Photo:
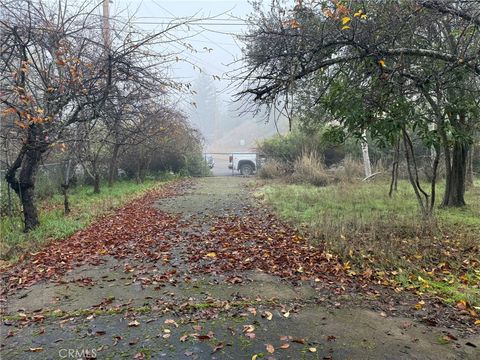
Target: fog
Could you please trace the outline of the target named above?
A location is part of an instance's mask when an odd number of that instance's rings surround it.
[[[160,31],[173,22],[177,22],[181,19],[189,19],[189,25],[180,27],[169,34],[169,39],[177,39],[162,45],[157,52],[178,54],[179,61],[172,63],[168,74],[174,80],[191,84],[192,93],[175,94],[180,109],[188,116],[193,126],[200,130],[205,140],[205,152],[248,151],[256,146],[257,141],[286,130],[286,119],[281,119],[278,125],[271,121],[266,121],[264,114],[255,116],[250,112],[246,112],[242,102],[234,102],[235,94],[239,89],[232,84],[231,73],[242,66],[242,44],[237,37],[247,31],[245,19],[251,11],[251,5],[246,1],[206,1],[116,0],[110,3],[110,13],[113,24],[116,17],[131,18],[134,26],[146,31]]]

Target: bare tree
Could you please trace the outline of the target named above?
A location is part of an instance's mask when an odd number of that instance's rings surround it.
[[[0,83],[3,90],[0,94],[1,112],[15,118],[15,124],[19,128],[16,147],[19,151],[9,164],[6,174],[6,180],[19,197],[23,206],[25,229],[27,231],[37,226],[39,222],[34,197],[35,180],[39,165],[48,152],[52,145],[69,141],[65,138],[73,124],[93,122],[104,116],[107,105],[116,103],[112,99],[115,95],[114,88],[127,89],[129,84],[140,83],[159,88],[177,88],[181,86],[169,80],[164,75],[165,65],[176,58],[170,54],[163,54],[153,51],[151,47],[169,39],[161,38],[170,31],[188,22],[184,20],[166,26],[162,31],[145,35],[131,27],[127,20],[119,30],[107,53],[100,32],[102,19],[95,14],[98,4],[87,1],[70,5],[65,0],[60,0],[55,4],[32,0],[5,0],[0,3],[0,43],[2,50],[0,58]]]

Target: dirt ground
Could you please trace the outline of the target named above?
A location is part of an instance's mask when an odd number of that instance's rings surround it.
[[[174,228],[163,231],[161,240],[169,246],[153,260],[139,256],[121,258],[105,254],[100,262],[73,267],[63,275],[61,281],[39,281],[27,287],[8,291],[3,302],[3,321],[1,325],[1,359],[73,359],[86,358],[109,359],[416,359],[480,359],[480,337],[476,334],[470,334],[450,321],[431,326],[402,308],[411,308],[410,299],[371,295],[352,286],[351,290],[337,291],[338,285],[320,276],[312,281],[293,280],[280,277],[260,266],[240,267],[234,271],[220,271],[208,266],[211,257],[221,259],[215,248],[201,257],[196,255],[192,244],[204,240],[209,241],[221,232],[215,227],[219,220],[238,219],[265,215],[267,210],[256,207],[250,188],[251,180],[237,176],[195,179],[180,194],[159,199],[153,204],[159,212],[176,216]],[[445,308],[439,307],[436,311],[452,317]],[[114,215],[109,223],[112,228],[117,226]],[[253,231],[250,241],[258,241]],[[192,259],[198,262],[196,266],[191,265]]]

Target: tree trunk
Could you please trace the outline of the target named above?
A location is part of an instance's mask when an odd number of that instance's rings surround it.
[[[61,185],[62,191],[64,198],[64,214],[67,215],[71,212],[69,205],[68,192],[69,184],[64,184],[66,183],[62,184]]]
[[[116,143],[113,148],[112,155],[110,160],[109,169],[108,185],[110,188],[117,179],[118,170],[117,167],[118,161],[118,157],[120,146]]]
[[[40,148],[29,145],[25,145],[19,154],[16,160],[7,172],[5,178],[8,183],[18,196],[22,204],[24,219],[24,231],[27,232],[33,229],[39,225],[38,213],[36,208],[34,190],[36,177],[40,163],[42,154],[42,150]],[[20,170],[18,181],[16,177],[16,173],[19,168]]]
[[[62,189],[62,193],[64,197],[64,214],[67,215],[70,213],[69,201],[68,196],[68,192],[70,181],[70,170],[72,165],[72,161],[70,158],[67,163],[67,166],[65,172],[64,183],[60,185]]]
[[[451,151],[451,159],[446,160],[446,180],[445,191],[442,203],[442,207],[460,207],[466,205],[464,198],[467,162],[468,150],[469,145],[460,140],[456,140]]]
[[[409,180],[413,188],[419,205],[421,210],[424,217],[429,217],[432,215],[433,207],[428,206],[434,203],[434,199],[429,202],[429,196],[422,188],[419,180],[417,163],[416,162],[413,145],[407,131],[404,127],[402,130],[404,147],[405,153],[405,157],[407,165],[407,169]]]
[[[437,143],[434,148],[435,152],[435,156],[432,160],[432,166],[431,171],[432,169],[431,179],[430,183],[431,187],[430,210],[430,212],[433,212],[434,207],[436,199],[436,183],[438,170],[438,166],[440,161],[440,147]]]
[[[362,150],[363,160],[365,172],[365,178],[367,178],[371,176],[372,175],[371,166],[369,155],[369,152],[368,143],[366,139],[366,131],[364,131],[363,136],[365,137],[365,141],[362,141]]]
[[[398,161],[394,161],[392,165],[392,169],[390,186],[389,191],[389,197],[392,197],[394,190],[395,192],[397,191],[398,177],[398,171],[399,165]]]
[[[22,189],[21,194],[21,200],[23,208],[24,220],[24,231],[27,232],[35,228],[39,225],[38,213],[36,207],[34,193],[34,186],[30,186]]]
[[[395,145],[395,149],[393,161],[392,166],[391,180],[389,192],[389,197],[392,197],[392,195],[395,190],[395,192],[397,191],[398,183],[398,171],[399,167],[400,147],[400,141],[398,141]]]
[[[467,163],[466,176],[466,185],[468,186],[472,186],[474,181],[474,176],[473,165],[475,148],[473,144],[470,147],[468,155]]]
[[[93,193],[95,194],[99,194],[100,192],[100,177],[98,173],[96,172],[95,171],[93,181],[94,189]]]

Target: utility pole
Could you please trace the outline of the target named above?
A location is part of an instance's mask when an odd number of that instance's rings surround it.
[[[104,45],[107,50],[111,49],[110,48],[110,32],[109,11],[109,4],[110,0],[103,0],[103,32]]]
[[[110,23],[109,4],[111,0],[103,0],[103,31],[104,49],[107,67],[107,73],[108,73],[106,81],[107,93],[111,90],[110,89],[112,78],[112,60],[111,51],[110,28]],[[118,143],[119,131],[119,119],[113,116],[113,128],[115,141],[112,154],[110,161],[108,177],[108,186],[111,187],[117,178],[118,172],[118,167],[117,167],[119,147]]]

